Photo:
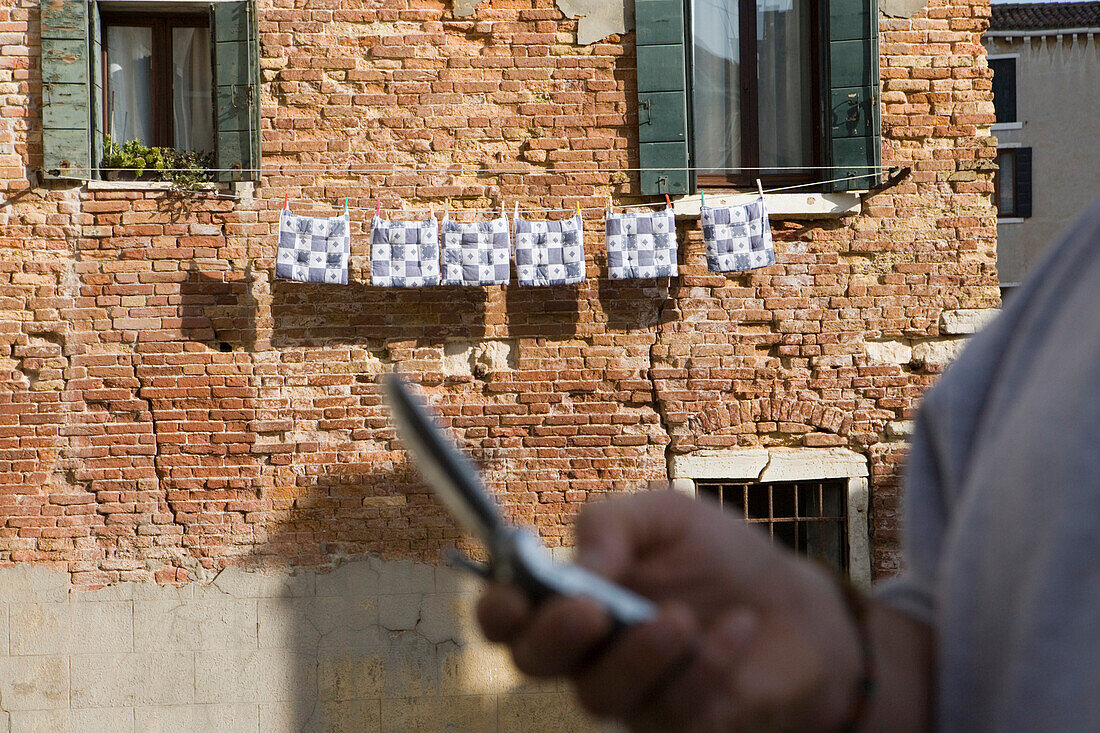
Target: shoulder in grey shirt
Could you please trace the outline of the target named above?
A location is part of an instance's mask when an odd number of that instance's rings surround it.
[[[937,729],[943,731],[1040,731],[1044,733],[1100,731],[1100,206],[1094,206],[1009,300],[1003,313],[976,337],[923,400],[907,465],[904,527],[905,575],[877,589],[881,599],[934,625],[938,635]]]

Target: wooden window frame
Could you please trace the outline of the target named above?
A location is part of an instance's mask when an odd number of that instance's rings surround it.
[[[738,0],[738,38],[740,58],[740,105],[742,170],[723,174],[698,174],[697,181],[699,186],[714,187],[753,187],[757,179],[770,186],[779,186],[812,183],[828,177],[815,170],[804,173],[790,172],[763,175],[760,170],[759,133],[758,39],[756,35],[757,0]],[[812,81],[811,98],[811,158],[807,166],[813,168],[821,165],[824,155],[824,99],[822,25],[824,16],[822,0],[810,0],[810,77]],[[688,48],[694,48],[692,2],[685,2],[686,36]],[[693,143],[691,153],[697,168],[699,155]],[[689,80],[695,72],[690,66],[690,60],[693,54],[689,53]],[[693,102],[694,96],[689,90],[688,99],[690,107]]]
[[[1033,203],[1030,198],[1034,195],[1032,189],[1021,195],[1022,182],[1029,182],[1024,176],[1033,177],[1030,158],[1031,149],[1024,146],[998,147],[996,160],[997,166],[993,176],[994,200],[998,219],[1025,219],[1032,216]],[[1004,185],[1011,186],[1013,207],[1010,211],[1001,208],[1001,192]],[[1011,157],[1013,162],[1011,179],[1006,182],[1002,172],[1002,161],[1003,157]],[[1021,170],[1021,152],[1029,157],[1025,172]],[[1029,201],[1024,201],[1025,195]]]
[[[144,13],[103,11],[102,16],[102,41],[103,97],[101,101],[104,126],[110,128],[111,112],[110,100],[111,94],[107,60],[108,50],[107,41],[108,27],[148,27],[152,29],[152,64],[153,140],[147,142],[153,147],[175,147],[172,80],[173,76],[172,31],[176,28],[210,28],[209,16],[204,14],[161,12]]]

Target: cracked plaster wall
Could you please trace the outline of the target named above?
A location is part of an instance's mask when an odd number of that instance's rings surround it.
[[[229,567],[208,583],[175,587],[144,583],[125,583],[94,591],[72,590],[67,573],[27,566],[0,569],[0,730],[106,731],[219,730],[230,732],[372,730],[596,730],[555,685],[521,680],[504,651],[483,641],[470,618],[476,584],[454,570],[405,561],[385,562],[373,559],[343,565],[331,573],[248,572]]]

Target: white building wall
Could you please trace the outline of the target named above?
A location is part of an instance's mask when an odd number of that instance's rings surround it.
[[[1018,126],[996,125],[993,130],[1000,147],[1016,145],[1033,148],[1033,215],[1028,219],[1000,221],[998,225],[998,268],[1002,286],[1017,284],[1061,233],[1090,203],[1100,197],[1100,34],[1033,37],[1025,40],[1021,33],[1015,38],[985,36],[984,44],[990,56],[1017,54],[1017,94]]]

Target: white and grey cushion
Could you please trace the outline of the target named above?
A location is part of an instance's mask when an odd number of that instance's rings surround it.
[[[583,242],[583,222],[579,214],[571,218],[559,221],[529,222],[516,215],[514,225],[516,245],[515,258],[517,274],[520,286],[548,286],[574,284],[585,280],[585,256]]]
[[[348,284],[348,263],[350,252],[350,219],[347,213],[341,216],[320,218],[297,216],[285,207],[280,214],[280,230],[276,261],[275,276],[279,278],[311,283]]]
[[[375,215],[372,220],[371,259],[371,284],[380,287],[410,287],[435,286],[440,284],[438,223],[434,216],[421,221],[387,221]]]
[[[775,264],[775,255],[767,212],[763,197],[747,204],[715,208],[701,207],[701,220],[709,270],[713,272],[743,271]]]
[[[511,257],[508,221],[504,216],[487,222],[461,223],[445,218],[442,227],[442,284],[447,285],[480,285],[507,284],[510,279],[510,263]]]
[[[672,208],[663,211],[638,213],[634,212],[621,213],[615,212],[608,213],[605,225],[609,276],[613,279],[673,277],[678,274],[675,222]]]

